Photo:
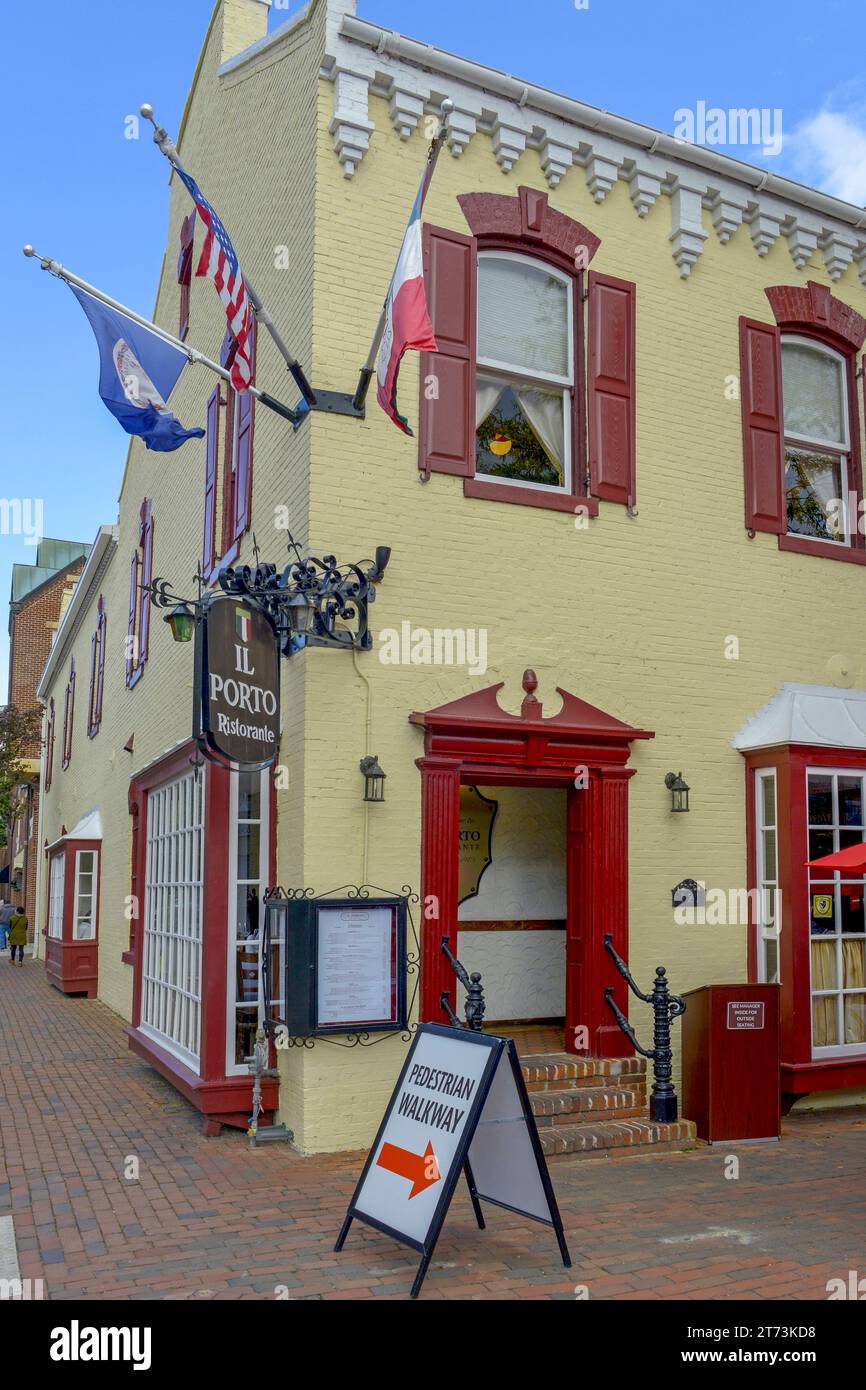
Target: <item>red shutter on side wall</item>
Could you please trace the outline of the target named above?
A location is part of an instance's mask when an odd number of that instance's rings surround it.
[[[590,271],[588,279],[589,302],[588,327],[588,432],[591,492],[603,500],[634,506],[636,500],[635,369],[636,287],[633,283]]]
[[[147,660],[149,649],[149,633],[151,602],[145,586],[151,585],[152,577],[153,541],[153,525],[152,502],[148,499],[142,507],[142,570],[140,596],[141,605],[139,627],[140,644],[139,663],[143,665]]]
[[[92,634],[91,641],[90,680],[89,687],[87,727],[88,735],[92,736],[95,730],[96,722],[96,701],[98,662],[99,623],[97,621],[97,627]]]
[[[238,393],[235,404],[238,418],[236,439],[234,505],[234,539],[239,538],[249,527],[251,515],[254,409],[254,398],[247,392]],[[253,372],[255,372],[256,326],[254,322],[250,345],[250,360]]]
[[[97,727],[101,724],[102,714],[104,682],[104,672],[107,626],[107,621],[104,604],[104,597],[100,597],[99,604],[99,655],[97,677],[95,722]]]
[[[745,523],[749,530],[781,534],[787,529],[784,489],[784,464],[780,332],[777,326],[740,317],[740,378],[744,463]]]
[[[221,389],[218,385],[208,399],[206,415],[206,455],[202,568],[205,576],[210,575],[215,559],[216,493],[218,468]]]
[[[138,608],[138,578],[139,562],[138,551],[134,550],[132,555],[130,570],[130,589],[126,668],[126,683],[129,684],[138,663],[135,644],[136,638],[136,616]]]
[[[419,469],[424,470],[471,477],[475,471],[476,277],[477,252],[475,239],[446,229],[425,225],[423,229],[423,262],[427,301],[439,352],[421,354],[420,379]],[[427,399],[427,378],[435,378],[437,399]]]

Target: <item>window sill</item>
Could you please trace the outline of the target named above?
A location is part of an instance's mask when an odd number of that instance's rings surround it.
[[[599,509],[598,500],[577,495],[531,489],[505,483],[492,482],[476,477],[464,479],[464,496],[527,506],[574,514],[578,508],[585,509],[589,516],[597,517]]]
[[[129,950],[122,952],[121,957],[122,963],[132,966],[136,964],[136,959],[134,950]]]
[[[815,555],[824,558],[862,565],[866,564],[866,550],[819,541],[811,541],[798,537],[779,534],[778,541],[780,550],[800,554]]]
[[[144,662],[141,662],[129,675],[126,682],[127,688],[132,689],[137,683],[143,674],[144,670]]]
[[[237,538],[230,547],[219,559],[215,561],[213,567],[210,572],[206,577],[206,583],[208,587],[212,586],[218,579],[220,571],[233,565],[239,554],[240,546],[240,538]]]

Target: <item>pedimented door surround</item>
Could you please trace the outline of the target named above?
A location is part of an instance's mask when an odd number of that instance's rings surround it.
[[[653,738],[654,733],[632,727],[558,687],[563,708],[547,719],[536,696],[537,678],[530,668],[523,675],[524,696],[519,716],[503,711],[497,698],[502,682],[423,713],[411,713],[409,721],[424,729],[425,755],[417,760],[422,780],[422,907],[438,906],[438,916],[422,914],[420,1013],[422,1021],[445,1022],[440,995],[448,991],[453,1008],[456,1001],[456,980],[441,950],[441,936],[448,934],[452,951],[457,954],[459,792],[461,784],[567,787],[567,865],[566,1050],[611,1057],[627,1055],[632,1051],[605,1004],[604,991],[610,985],[621,1010],[628,1012],[627,988],[602,944],[608,931],[619,954],[628,959],[628,782],[636,769],[627,767],[632,740]],[[576,1030],[584,1025],[588,1029],[589,1047],[575,1047]]]

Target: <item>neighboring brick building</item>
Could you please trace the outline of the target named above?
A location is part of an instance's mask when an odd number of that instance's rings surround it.
[[[807,877],[806,860],[863,840],[866,802],[866,651],[862,372],[866,319],[866,225],[862,208],[359,19],[352,0],[314,0],[270,35],[264,0],[223,0],[216,6],[176,142],[182,158],[219,211],[251,280],[319,391],[353,391],[383,301],[444,97],[452,100],[444,150],[424,204],[424,273],[439,353],[405,358],[398,401],[418,434],[408,440],[369,399],[364,421],[313,409],[297,431],[197,368],[185,371],[170,399],[179,420],[208,431],[167,458],[130,444],[116,527],[102,527],[39,684],[49,715],[39,908],[50,976],[64,989],[93,992],[130,1020],[129,1041],[201,1109],[208,1127],[248,1121],[250,1044],[260,1015],[260,903],[268,884],[326,894],[345,884],[421,891],[408,978],[412,1018],[444,1023],[442,994],[459,1003],[441,939],[485,980],[489,1018],[501,1028],[543,1022],[571,1054],[568,1111],[592,1107],[577,1080],[586,1065],[629,1077],[636,1063],[606,1001],[631,1002],[604,942],[607,935],[645,989],[661,960],[677,993],[714,983],[780,983],[783,1025],[780,1088],[787,1094],[866,1089],[866,917],[862,881]],[[198,563],[213,587],[221,566],[286,562],[286,519],[302,550],[354,562],[387,544],[394,554],[371,613],[372,651],[310,646],[283,660],[279,778],[203,763],[193,737],[194,644],[177,644],[142,586],[159,576],[190,596]],[[361,1047],[320,1036],[279,1052],[279,1080],[264,1087],[305,1152],[369,1144],[405,1053],[406,1033]],[[216,358],[227,322],[211,283],[188,274],[204,240],[184,185],[174,176],[155,321]],[[488,865],[474,897],[460,891],[460,827],[498,802]],[[260,324],[256,385],[281,399],[289,388],[284,363]],[[367,977],[346,965],[344,987],[385,980],[398,948],[372,916],[364,940],[385,943]],[[366,803],[358,760],[376,753],[389,780],[383,805]],[[134,191],[166,177],[158,154],[142,152]],[[692,789],[690,814],[677,814],[669,777],[681,771]],[[631,1018],[644,1047],[653,1039],[650,1011],[632,999]],[[695,907],[682,921],[673,892],[692,882]],[[484,636],[483,660],[462,660],[459,642]],[[629,1088],[611,1084],[610,1108],[634,1106]],[[380,1011],[333,1013],[338,1022],[390,1018]]]
[[[37,687],[59,624],[69,603],[90,548],[88,544],[44,538],[39,543],[34,564],[14,564],[9,609],[9,659],[8,704],[22,711],[38,709]],[[19,896],[30,920],[31,938],[34,929],[39,811],[39,771],[40,743],[38,735],[24,754],[29,778],[18,787],[14,818],[7,828],[7,843],[2,852],[0,897],[11,889],[16,902]]]

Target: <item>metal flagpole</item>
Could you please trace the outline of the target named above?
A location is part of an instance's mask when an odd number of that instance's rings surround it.
[[[42,268],[62,280],[83,290],[94,298],[126,316],[184,354],[190,362],[205,366],[227,381],[231,382],[230,370],[207,357],[151,321],[143,317],[71,272],[58,262],[41,255],[28,243],[23,249],[24,256],[38,259]],[[297,411],[287,406],[255,387],[250,387],[248,393],[267,407],[297,426],[302,418]]]
[[[267,330],[277,347],[307,404],[311,407],[316,406],[317,398],[301,366],[288,347],[244,271],[244,281],[249,298],[257,318]],[[164,128],[157,125],[151,104],[145,103],[140,106],[140,115],[154,126],[154,142],[176,171],[187,173],[179,158],[177,150]]]
[[[358,383],[352,404],[359,411],[363,409],[369,385],[376,368],[376,361],[386,324],[387,293],[368,354],[360,373]],[[453,102],[448,98],[441,103],[442,123],[429,149],[425,174],[425,197],[444,143],[447,130],[447,117],[453,109]],[[387,291],[390,293],[390,283]]]

